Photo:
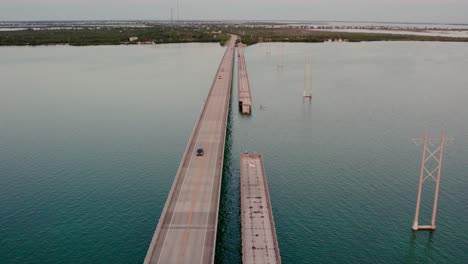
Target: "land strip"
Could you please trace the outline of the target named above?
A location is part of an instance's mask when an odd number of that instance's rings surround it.
[[[311,42],[309,43],[332,41],[358,42],[365,41],[432,41],[455,42],[468,42],[468,38],[441,36],[428,36],[405,34],[372,33],[352,32],[340,32],[308,29],[293,27],[268,28],[263,26],[227,24],[212,24],[163,24],[137,28],[133,27],[86,27],[66,28],[48,27],[37,29],[33,29],[5,31],[0,31],[0,46],[19,46],[55,45],[60,44],[76,46],[98,45],[149,44],[200,42],[217,42],[223,45],[229,40],[229,33],[240,35],[244,44],[250,45],[262,42]]]

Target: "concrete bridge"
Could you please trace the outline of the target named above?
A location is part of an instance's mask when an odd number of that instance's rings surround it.
[[[244,53],[244,49],[245,45],[239,42],[238,47],[238,98],[240,111],[244,114],[251,114],[251,108],[252,102],[251,97],[250,86],[245,59]]]
[[[227,46],[226,51],[218,69],[202,111],[189,140],[170,192],[145,259],[144,263],[158,263],[162,264],[179,263],[214,263],[214,257],[222,172],[227,121],[229,109],[232,81],[236,36],[232,36]],[[203,155],[197,156],[197,148],[203,148]]]

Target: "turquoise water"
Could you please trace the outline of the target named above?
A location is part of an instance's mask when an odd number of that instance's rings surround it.
[[[374,43],[274,44],[268,56],[264,44],[246,48],[246,58],[252,90],[254,107],[252,117],[242,117],[237,111],[235,82],[227,142],[216,259],[216,263],[239,263],[241,259],[239,204],[239,153],[245,150],[264,153],[266,169],[283,263],[468,263],[468,180],[465,175],[468,168],[468,125],[466,121],[468,94],[468,46],[463,43],[379,42]],[[186,44],[149,47],[83,47],[0,48],[0,59],[0,259],[5,263],[142,263],[178,166],[182,153],[224,50],[216,44]],[[413,235],[410,229],[414,213],[421,149],[410,140],[421,135],[426,127],[433,136],[439,136],[441,126],[456,140],[448,146],[444,161],[436,232]],[[302,101],[304,60],[310,58],[313,64],[314,96],[311,103]],[[422,210],[421,225],[429,221],[431,195],[426,195]],[[284,70],[276,70],[284,51]]]

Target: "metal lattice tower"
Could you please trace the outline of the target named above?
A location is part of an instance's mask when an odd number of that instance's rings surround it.
[[[436,224],[435,226],[440,183],[441,171],[445,143],[454,139],[452,138],[446,138],[444,130],[442,128],[441,137],[437,138],[432,138],[427,136],[427,130],[426,130],[423,138],[417,138],[413,140],[417,143],[422,143],[423,147],[421,164],[418,191],[414,221],[412,227],[413,231],[424,230],[434,231],[436,227]],[[431,223],[430,225],[419,225],[419,217],[422,191],[423,185],[428,179],[434,180],[436,184],[433,205]]]

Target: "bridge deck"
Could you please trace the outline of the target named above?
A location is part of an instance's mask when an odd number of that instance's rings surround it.
[[[243,153],[240,160],[241,172],[241,210],[242,232],[242,251],[244,264],[270,264],[281,263],[278,244],[271,206],[270,198],[267,184],[262,155],[253,153]]]
[[[252,102],[251,97],[250,87],[247,70],[244,53],[244,44],[240,43],[238,45],[238,93],[239,107],[243,114],[251,114],[251,106]]]
[[[163,211],[145,259],[144,263],[159,263],[163,264],[176,263],[213,263],[214,255],[219,202],[224,152],[224,147],[232,81],[232,74],[235,50],[235,35],[228,44],[227,49],[221,62],[199,118],[193,131],[188,143]],[[195,156],[197,147],[204,147],[204,156]]]

